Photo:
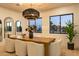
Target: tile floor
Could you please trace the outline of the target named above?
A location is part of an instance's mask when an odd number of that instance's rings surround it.
[[[0,46],[0,56],[16,56],[15,53],[10,53],[6,52],[4,46]]]
[[[79,50],[74,50],[62,49],[61,54],[61,56],[79,56]],[[0,56],[16,56],[16,54],[14,53],[10,53],[6,52],[4,46],[0,46]]]
[[[63,49],[62,51],[62,55],[65,56],[79,56],[79,50],[73,50]]]

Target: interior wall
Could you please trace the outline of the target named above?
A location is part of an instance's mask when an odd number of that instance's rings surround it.
[[[54,37],[58,39],[62,39],[63,43],[61,44],[65,46],[67,45],[67,39],[66,34],[50,34],[49,31],[49,16],[59,15],[64,14],[73,13],[74,15],[74,28],[77,32],[78,34],[79,32],[79,4],[77,5],[67,6],[63,7],[50,10],[44,12],[43,11],[41,15],[43,19],[42,22],[42,26],[43,32],[42,30],[43,33],[39,35],[43,36]],[[74,40],[75,44],[75,48],[79,48],[79,36],[77,36]],[[37,35],[37,34],[36,33],[36,35]]]

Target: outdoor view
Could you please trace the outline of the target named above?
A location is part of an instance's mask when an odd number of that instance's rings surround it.
[[[6,31],[12,31],[12,22],[7,22],[6,25]]]
[[[34,27],[35,28],[35,32],[40,33],[42,32],[42,19],[40,18],[36,20],[29,20],[29,25],[30,27]]]
[[[73,22],[72,21],[72,14],[67,14],[69,15],[64,15],[54,16],[50,17],[50,33],[55,33],[56,34],[63,33],[63,34],[67,32],[65,31],[66,23],[69,21]]]
[[[69,20],[72,24],[72,15],[64,15],[66,16],[61,16],[61,33],[66,33],[65,29],[66,25],[66,24]]]
[[[16,23],[17,32],[21,32],[22,30],[21,23],[22,22],[18,21]]]
[[[50,24],[50,33],[60,33],[60,16],[53,16],[55,17],[51,17]]]

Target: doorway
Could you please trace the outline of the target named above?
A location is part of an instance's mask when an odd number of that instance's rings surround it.
[[[2,21],[0,19],[0,43],[2,40]]]

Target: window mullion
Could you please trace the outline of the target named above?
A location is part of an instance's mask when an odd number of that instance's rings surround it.
[[[35,28],[35,32],[37,32],[37,28]],[[36,25],[36,19],[35,21],[35,27]]]
[[[60,17],[60,35],[61,33],[61,15]]]

